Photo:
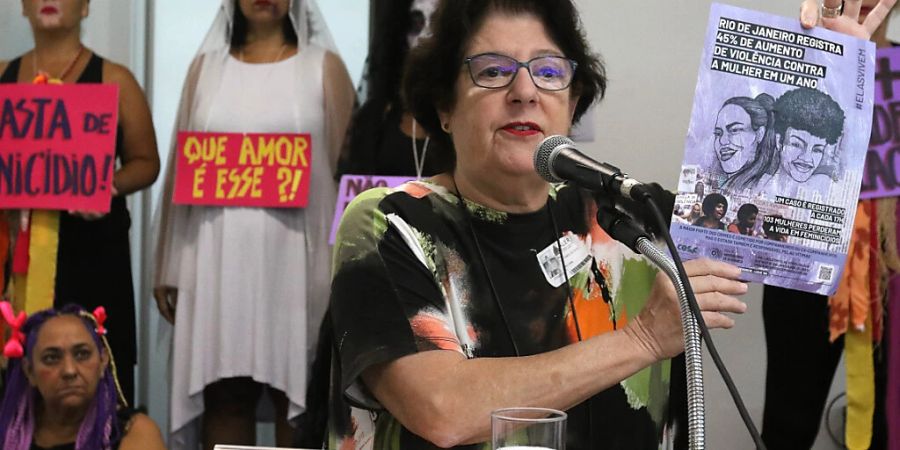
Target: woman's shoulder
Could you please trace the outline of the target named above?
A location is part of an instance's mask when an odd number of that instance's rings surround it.
[[[424,211],[431,213],[438,207],[435,203],[442,205],[449,205],[452,201],[453,195],[443,187],[428,181],[410,181],[394,187],[381,186],[368,189],[357,195],[348,205],[342,215],[338,232],[338,241],[342,237],[346,238],[359,235],[361,230],[369,230],[375,225],[374,229],[384,231],[389,221],[394,217],[402,217],[407,221],[411,220],[415,222],[416,218]],[[423,202],[426,197],[435,201],[427,200]],[[364,189],[365,185],[359,188]]]
[[[405,201],[405,199],[420,199],[433,194],[439,195],[443,194],[450,195],[447,191],[440,186],[426,181],[409,181],[393,187],[384,185],[366,186],[358,186],[353,190],[363,190],[348,205],[345,211],[345,217],[357,214],[371,215],[372,211],[383,209],[386,202],[394,204]]]
[[[150,449],[152,450],[161,449],[165,449],[160,429],[157,425],[150,417],[143,413],[137,412],[132,412],[124,427],[123,436],[119,449],[124,450]]]
[[[104,58],[103,71],[103,81],[106,82],[122,85],[129,84],[137,85],[137,81],[131,71],[123,65]]]

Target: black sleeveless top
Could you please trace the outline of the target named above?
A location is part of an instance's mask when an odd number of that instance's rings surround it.
[[[130,259],[129,238],[130,218],[124,197],[118,196],[112,198],[111,211],[100,220],[88,221],[61,211],[54,307],[60,307],[68,303],[77,303],[89,311],[101,305],[106,308],[108,316],[106,324],[109,342],[119,370],[131,368],[136,362],[135,340],[134,297]],[[76,83],[101,83],[104,59],[92,53],[91,58]],[[21,56],[11,61],[0,77],[0,83],[16,83],[21,64]],[[120,124],[117,128],[116,156],[120,162],[123,153],[122,130]]]
[[[117,414],[118,425],[122,431],[121,433],[123,437],[127,430],[129,423],[137,412],[135,410],[128,408],[122,408]],[[41,447],[32,442],[30,450],[75,450],[75,442],[47,448]],[[114,442],[112,446],[112,450],[118,450],[121,442],[121,436],[119,442]]]

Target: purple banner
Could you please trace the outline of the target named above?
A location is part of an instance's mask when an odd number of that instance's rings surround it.
[[[785,18],[713,3],[700,69],[671,230],[683,259],[710,257],[742,267],[746,280],[829,295],[837,288],[849,245],[872,122],[875,44],[823,29],[803,30],[796,18]]]
[[[414,179],[414,177],[394,176],[360,175],[345,175],[341,177],[338,195],[332,227],[329,239],[329,244],[334,245],[336,234],[340,220],[346,208],[353,199],[361,193],[372,188],[383,187],[392,188]]]
[[[900,48],[891,47],[876,50],[875,97],[872,130],[861,187],[860,198],[864,199],[873,198],[900,196],[900,171],[898,167],[900,163],[900,106],[900,56]]]

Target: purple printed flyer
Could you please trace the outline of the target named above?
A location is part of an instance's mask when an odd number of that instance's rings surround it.
[[[340,181],[338,195],[329,240],[329,245],[334,245],[337,231],[341,218],[348,205],[361,193],[369,189],[383,187],[392,188],[415,179],[415,177],[401,176],[359,175],[348,174],[342,176]]]
[[[900,147],[900,47],[890,47],[876,50],[875,96],[871,135],[862,182],[860,195],[862,199],[900,196],[900,169],[898,171]]]
[[[713,3],[682,165],[671,231],[682,259],[709,257],[742,267],[745,280],[829,295],[837,288],[849,246],[872,122],[875,56],[875,44],[823,29],[803,30],[797,18],[786,18]]]

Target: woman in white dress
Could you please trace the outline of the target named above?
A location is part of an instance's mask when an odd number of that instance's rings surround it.
[[[254,444],[257,402],[267,390],[275,410],[277,444],[289,446],[292,431],[288,422],[303,411],[309,357],[318,325],[327,302],[330,282],[330,250],[326,243],[336,197],[333,175],[354,100],[353,86],[340,59],[331,50],[328,34],[312,0],[223,0],[220,12],[188,73],[175,131],[258,133],[307,133],[311,136],[310,191],[307,208],[295,209],[172,205],[174,153],[170,155],[161,215],[154,294],[161,314],[175,325],[171,409],[171,448],[187,448],[196,440],[197,420],[202,415],[202,440],[207,450],[218,443]]]

